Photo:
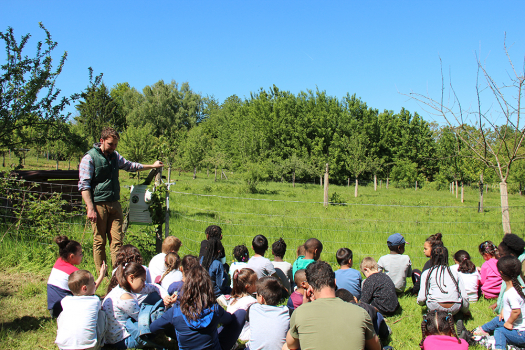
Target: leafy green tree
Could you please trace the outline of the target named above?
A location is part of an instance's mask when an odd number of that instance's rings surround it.
[[[118,132],[123,132],[126,126],[126,122],[125,118],[121,113],[122,108],[111,96],[109,91],[104,83],[100,83],[99,75],[81,95],[83,100],[79,104],[75,106],[80,115],[74,119],[82,126],[83,131],[90,141],[98,142],[100,138],[100,134],[103,128],[108,127],[112,127]],[[90,77],[92,77],[92,72],[90,69]]]
[[[66,97],[59,98],[60,90],[56,88],[56,81],[63,68],[67,53],[62,54],[55,71],[52,64],[52,54],[57,45],[43,24],[39,23],[40,28],[45,31],[46,39],[38,42],[34,57],[23,56],[23,51],[30,38],[30,34],[23,35],[19,43],[15,38],[12,27],[8,27],[6,32],[0,32],[0,38],[4,39],[7,56],[5,64],[0,66],[1,73],[0,80],[0,148],[11,148],[32,143],[46,144],[48,134],[52,131],[59,132],[64,126],[69,114],[63,115],[64,108],[80,96],[76,94]],[[38,128],[39,133],[29,133],[33,128]]]
[[[156,156],[158,139],[154,135],[154,131],[152,125],[147,125],[140,127],[129,126],[123,134],[121,134],[118,149],[119,153],[127,159],[135,162],[144,163],[152,161]]]

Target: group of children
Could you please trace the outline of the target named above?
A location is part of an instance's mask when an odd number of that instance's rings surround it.
[[[58,317],[57,345],[62,349],[95,349],[105,344],[112,348],[126,349],[154,345],[151,336],[161,333],[177,342],[180,349],[232,349],[239,339],[249,349],[282,349],[290,324],[290,316],[303,302],[305,292],[309,287],[305,272],[306,266],[320,259],[323,249],[322,242],[312,237],[297,248],[297,259],[291,264],[283,260],[288,246],[282,238],[272,244],[273,261],[265,257],[270,244],[265,236],[258,235],[252,239],[252,257],[244,244],[233,248],[234,263],[227,265],[221,227],[213,225],[206,229],[206,239],[202,241],[199,256],[186,255],[182,260],[178,254],[182,244],[178,238],[170,236],[164,240],[161,253],[152,258],[148,266],[144,266],[139,249],[129,244],[120,248],[106,295],[102,301],[94,294],[106,273],[106,263],[101,267],[97,281],[88,271],[76,268],[82,261],[82,248],[79,243],[62,236],[56,238],[60,253],[48,281],[48,308],[53,317]],[[402,235],[395,233],[386,242],[391,253],[377,260],[371,257],[363,257],[358,270],[353,268],[353,252],[348,248],[340,248],[335,255],[340,268],[335,273],[337,289],[335,296],[364,308],[371,317],[376,333],[385,341],[391,332],[383,318],[399,311],[398,295],[405,292],[417,295],[417,302],[428,307],[421,325],[422,333],[421,348],[430,350],[445,346],[451,349],[468,349],[468,342],[457,335],[453,315],[462,312],[469,317],[469,304],[477,301],[480,295],[487,299],[498,299],[492,307],[499,315],[490,322],[477,328],[471,333],[458,327],[469,340],[494,334],[495,349],[505,349],[507,344],[525,346],[525,318],[521,317],[525,306],[525,297],[521,289],[523,285],[522,262],[525,258],[525,241],[514,234],[506,234],[498,248],[490,240],[480,244],[479,251],[485,261],[480,269],[475,267],[468,252],[461,250],[454,254],[454,265],[448,266],[449,253],[442,241],[441,232],[431,236],[424,242],[424,254],[429,258],[421,271],[412,268],[411,258],[404,254],[406,241]],[[413,288],[406,290],[406,278],[412,278]],[[159,311],[154,315],[146,305],[154,306]]]

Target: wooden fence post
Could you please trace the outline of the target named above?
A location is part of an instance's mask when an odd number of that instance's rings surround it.
[[[374,176],[374,191],[377,191],[377,177],[375,173]]]
[[[330,164],[326,163],[326,171],[324,177],[324,206],[327,207],[328,205],[328,196],[329,178],[329,165]]]
[[[463,204],[464,200],[464,185],[462,181],[461,183],[461,201]]]

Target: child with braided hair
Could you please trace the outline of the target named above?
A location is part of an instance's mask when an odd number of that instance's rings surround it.
[[[489,332],[494,332],[495,344],[495,349],[507,349],[507,344],[521,347],[525,347],[525,319],[523,316],[525,309],[525,297],[518,279],[517,279],[521,272],[521,262],[514,256],[508,255],[500,258],[497,263],[498,270],[506,286],[503,298],[503,307],[501,313],[492,320],[480,327],[476,328],[473,332],[474,335],[488,335]]]
[[[165,270],[163,274],[157,277],[155,282],[159,284],[164,288],[165,288],[167,291],[172,283],[182,281],[182,273],[179,268],[181,264],[181,260],[178,254],[174,252],[168,252],[165,257]]]
[[[461,310],[465,313],[468,313],[469,303],[466,290],[461,279],[459,281],[453,273],[448,265],[448,252],[447,248],[441,245],[436,245],[432,247],[431,258],[431,265],[430,269],[424,271],[421,276],[421,287],[416,301],[421,305],[426,305],[430,311],[435,310],[449,312],[454,315]]]
[[[485,261],[482,265],[480,270],[481,288],[483,294],[486,299],[490,299],[497,298],[500,292],[500,288],[502,283],[502,280],[496,266],[497,262],[496,255],[497,248],[493,242],[489,241],[485,241],[479,245],[479,251]]]
[[[464,350],[469,348],[468,343],[463,339],[459,339],[456,333],[454,325],[454,320],[452,314],[447,312],[434,310],[423,316],[423,320],[421,324],[422,338],[420,345],[421,349],[428,350],[439,350],[443,349],[458,350]]]
[[[253,295],[256,291],[257,274],[251,269],[247,268],[243,268],[243,269],[235,271],[233,278],[233,288],[230,301],[226,311],[233,314],[236,310],[247,310],[250,305],[258,302]],[[244,325],[239,338],[242,341],[248,341],[250,338],[250,328],[248,320]]]

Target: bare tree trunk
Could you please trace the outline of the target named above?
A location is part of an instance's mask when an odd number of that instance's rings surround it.
[[[389,185],[389,179],[387,176],[386,183],[386,189],[388,189]]]
[[[46,154],[47,161],[49,161],[49,149],[48,151],[47,149]]]
[[[374,191],[377,191],[377,177],[375,173],[374,176]]]
[[[483,179],[483,171],[480,175],[480,183],[479,187],[480,193],[479,212],[483,213],[483,192],[484,188]]]
[[[348,178],[347,180],[348,182],[348,186],[347,184],[348,188],[350,184],[350,178]]]
[[[417,192],[418,186],[418,182],[416,179],[415,184],[415,189]]]
[[[507,183],[502,181],[500,184],[501,209],[502,213],[502,220],[503,230],[505,234],[511,233],[510,218],[509,212],[508,201]]]
[[[39,153],[37,150],[36,155],[36,163],[38,164],[39,157]]]
[[[194,167],[193,179],[196,179],[196,175],[197,169],[198,168]]]
[[[68,170],[71,170],[70,167],[71,160],[69,158],[68,160]]]
[[[354,192],[355,197],[358,197],[358,179],[356,176],[355,183],[355,194]]]
[[[321,174],[320,176],[320,182],[321,188],[323,185],[323,178]]]
[[[456,191],[455,192],[456,198],[458,198],[458,182],[456,179],[455,184]]]
[[[57,154],[56,157],[56,170],[59,170],[59,158]]]
[[[171,164],[168,168],[168,177],[167,179],[169,184],[171,181]]]
[[[327,207],[328,205],[328,196],[329,178],[329,165],[330,164],[326,163],[326,171],[324,177],[324,206]]]
[[[214,182],[218,181],[217,180],[217,165],[215,168],[215,173]]]
[[[295,169],[293,172],[293,186],[295,189]]]
[[[464,185],[462,181],[461,184],[461,203],[464,203]]]

